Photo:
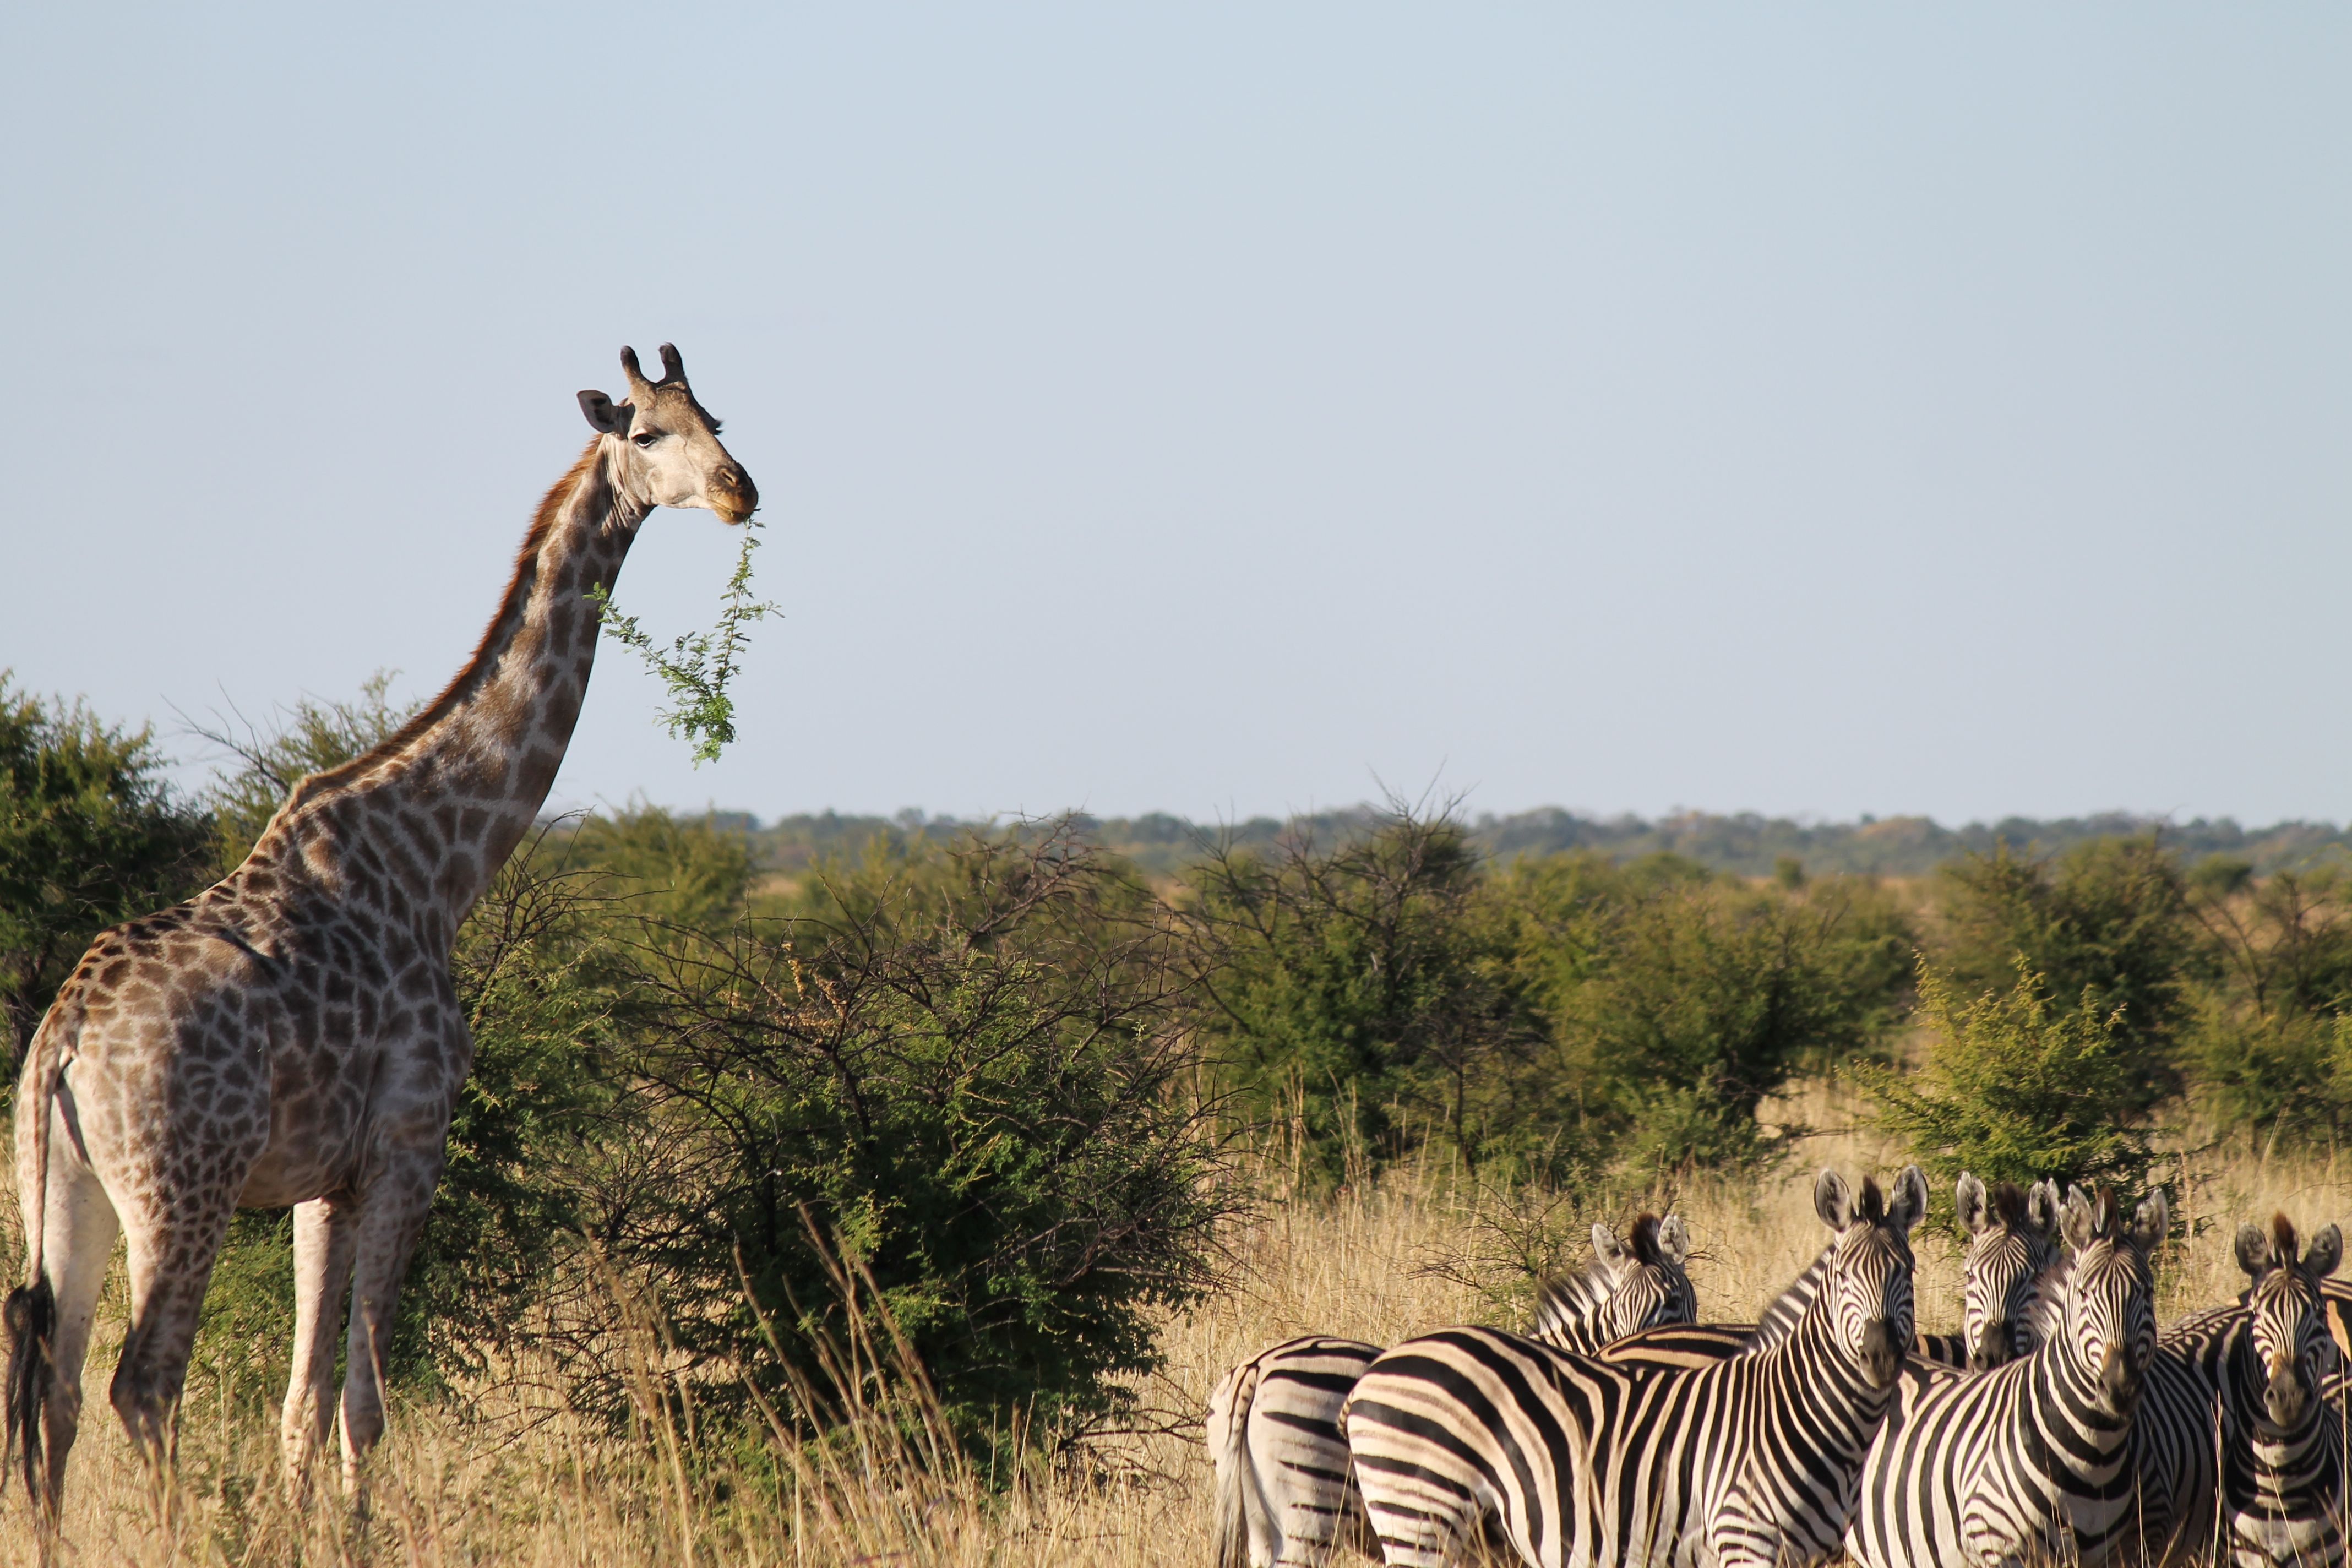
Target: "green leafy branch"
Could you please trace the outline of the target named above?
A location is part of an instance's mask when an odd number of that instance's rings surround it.
[[[728,692],[741,650],[748,645],[748,624],[782,612],[779,605],[750,596],[753,553],[760,542],[754,531],[761,524],[746,520],[739,558],[723,595],[718,623],[711,631],[679,636],[666,651],[640,628],[636,617],[621,614],[605,587],[594,584],[586,591],[605,632],[636,652],[668,690],[672,704],[659,715],[671,735],[693,739],[695,765],[718,759],[725,746],[736,740],[732,703]]]

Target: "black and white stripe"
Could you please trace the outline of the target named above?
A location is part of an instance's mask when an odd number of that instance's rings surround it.
[[[1981,1370],[2030,1353],[2036,1343],[2033,1306],[2038,1279],[2054,1258],[2060,1204],[2058,1184],[2045,1181],[2023,1189],[2004,1181],[1990,1187],[1966,1171],[1956,1183],[1956,1206],[1961,1227],[1969,1237],[1963,1272],[1963,1328],[1958,1334],[1918,1335],[1912,1353],[1939,1364]],[[1755,1330],[1758,1343],[1769,1344],[1786,1337],[1810,1304],[1827,1258],[1826,1252],[1766,1309]]]
[[[2073,1257],[2048,1295],[2055,1304],[2050,1331],[2030,1355],[1976,1375],[1914,1362],[1864,1468],[1860,1508],[1847,1543],[1860,1568],[1941,1568],[2023,1561],[2098,1564],[2136,1542],[2133,1415],[2157,1346],[2150,1253],[2164,1238],[2168,1216],[2162,1194],[2148,1197],[2127,1226],[2111,1192],[2092,1200],[2074,1194],[2063,1219]]]
[[[2340,1230],[2331,1224],[2315,1235],[2307,1253],[2298,1258],[2295,1228],[2284,1214],[2274,1216],[2270,1236],[2251,1225],[2240,1227],[2237,1256],[2252,1280],[2244,1303],[2249,1321],[2230,1359],[2233,1400],[2247,1420],[2245,1433],[2224,1448],[2222,1487],[2227,1544],[2234,1568],[2336,1568],[2346,1558],[2341,1520],[2344,1457],[2341,1412],[2325,1397],[2336,1361],[2321,1286],[2341,1261]]]
[[[1838,1236],[1811,1304],[1789,1337],[1767,1348],[1692,1369],[1631,1367],[1561,1352],[1521,1336],[1475,1328],[1446,1331],[1392,1348],[1370,1367],[1349,1398],[1344,1422],[1364,1500],[1390,1568],[1443,1568],[1491,1516],[1517,1554],[1538,1568],[1744,1563],[1801,1568],[1835,1552],[1850,1518],[1864,1454],[1885,1414],[1913,1333],[1911,1228],[1926,1207],[1925,1180],[1914,1167],[1899,1177],[1891,1205],[1866,1182],[1858,1199],[1832,1171],[1816,1182],[1816,1211]]]
[[[1352,1533],[1369,1549],[1339,1419],[1348,1394],[1381,1347],[1353,1340],[1309,1335],[1271,1347],[1227,1373],[1212,1394],[1206,1423],[1216,1482],[1213,1509],[1220,1568],[1285,1568],[1318,1563]],[[1589,1353],[1632,1331],[1695,1319],[1696,1299],[1685,1268],[1689,1237],[1678,1216],[1639,1215],[1622,1243],[1605,1223],[1591,1227],[1595,1258],[1589,1268],[1546,1282],[1538,1301],[1537,1338],[1565,1350]]]

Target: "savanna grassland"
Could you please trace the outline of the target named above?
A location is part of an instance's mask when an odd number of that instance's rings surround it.
[[[641,808],[543,824],[474,910],[453,959],[478,1055],[385,1362],[399,1404],[360,1520],[338,1496],[285,1497],[275,1431],[293,1308],[288,1215],[241,1214],[215,1272],[181,1418],[176,1474],[159,1489],[136,1469],[103,1395],[123,1317],[119,1278],[104,1305],[64,1521],[69,1560],[96,1563],[1203,1563],[1212,1558],[1200,1413],[1223,1369],[1264,1344],[1308,1330],[1386,1341],[1453,1321],[1524,1322],[1541,1276],[1581,1262],[1591,1225],[1672,1203],[1690,1225],[1703,1314],[1748,1319],[1819,1249],[1810,1173],[1926,1165],[1947,1227],[1955,1175],[2168,1187],[2178,1228],[2160,1269],[2162,1313],[2233,1295],[2232,1231],[2279,1208],[2308,1226],[2352,1213],[2337,1152],[2352,1124],[2352,887],[2336,832],[2070,823],[2047,844],[2002,826],[1979,841],[1722,820],[1676,826],[1482,820],[1395,801],[1355,813],[1202,836],[1164,818],[982,825],[830,818],[789,829]],[[152,737],[0,685],[0,1013],[20,1048],[93,931],[194,892],[243,855],[297,776],[357,754],[403,718],[381,689],[212,739],[222,765],[197,793],[167,787]],[[1943,1230],[1920,1242],[1922,1327],[1958,1326],[1957,1253]],[[19,1489],[0,1559],[33,1559]]]
[[[1073,1454],[1034,1458],[1016,1485],[992,1487],[915,1431],[875,1429],[794,1464],[684,1420],[620,1431],[570,1412],[538,1379],[486,1379],[474,1411],[416,1399],[401,1410],[373,1470],[373,1518],[355,1526],[331,1500],[299,1512],[275,1491],[275,1424],[261,1405],[200,1378],[184,1419],[181,1479],[167,1530],[113,1423],[95,1421],[78,1453],[66,1530],[78,1562],[131,1563],[689,1564],[1203,1564],[1212,1561],[1209,1464],[1195,1425],[1213,1383],[1234,1359],[1309,1329],[1386,1341],[1456,1321],[1519,1321],[1526,1280],[1507,1260],[1514,1237],[1549,1215],[1463,1186],[1453,1171],[1411,1164],[1345,1191],[1276,1201],[1223,1229],[1232,1273],[1214,1296],[1155,1325],[1162,1369],[1139,1383],[1138,1434],[1095,1437]],[[1700,1180],[1676,1194],[1698,1247],[1691,1268],[1705,1315],[1748,1318],[1819,1249],[1805,1170],[1819,1162],[1883,1171],[1898,1157],[1882,1140],[1849,1131],[1814,1136],[1790,1172],[1762,1185]],[[2194,1230],[2169,1250],[2160,1274],[2163,1315],[2235,1293],[2228,1236],[2236,1220],[2282,1209],[2307,1226],[2352,1215],[2352,1174],[2327,1159],[2235,1155],[2192,1160],[2185,1191]],[[1930,1236],[1919,1247],[1922,1327],[1958,1326],[1957,1250]],[[12,1511],[0,1562],[35,1562],[22,1511]],[[1854,1107],[1820,1094],[1806,1110],[1827,1125]],[[1275,1156],[1262,1173],[1278,1193],[1284,1162]],[[1593,1211],[1561,1196],[1579,1219]]]

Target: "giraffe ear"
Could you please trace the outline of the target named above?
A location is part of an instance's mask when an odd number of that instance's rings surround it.
[[[581,391],[577,395],[583,412],[591,426],[601,434],[618,435],[626,433],[634,418],[634,407],[625,402],[615,405],[604,393],[592,389]]]

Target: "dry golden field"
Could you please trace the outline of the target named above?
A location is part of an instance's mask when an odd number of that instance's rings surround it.
[[[339,1506],[293,1510],[278,1495],[273,1424],[198,1380],[184,1412],[180,1480],[168,1510],[158,1510],[103,1399],[112,1347],[102,1342],[91,1362],[91,1413],[69,1483],[65,1562],[92,1564],[482,1563],[632,1568],[637,1564],[1207,1564],[1209,1468],[1195,1423],[1213,1383],[1232,1361],[1265,1343],[1310,1329],[1387,1341],[1450,1322],[1509,1318],[1525,1300],[1513,1278],[1534,1237],[1582,1234],[1594,1213],[1566,1198],[1550,1205],[1484,1195],[1446,1172],[1422,1170],[1316,1202],[1273,1202],[1229,1235],[1236,1282],[1228,1293],[1164,1328],[1167,1370],[1142,1391],[1146,1430],[1097,1444],[1076,1463],[1039,1465],[1031,1482],[1001,1497],[895,1443],[847,1447],[821,1472],[714,1450],[703,1437],[666,1428],[619,1440],[548,1409],[460,1421],[431,1407],[402,1410],[375,1467],[372,1518],[355,1524]],[[1810,1173],[1822,1163],[1885,1172],[1893,1162],[1866,1139],[1835,1130],[1817,1137],[1778,1177],[1756,1186],[1697,1184],[1678,1195],[1700,1253],[1692,1267],[1705,1316],[1748,1319],[1816,1251],[1824,1234],[1810,1210]],[[2333,1161],[2202,1158],[2189,1162],[2187,1213],[2201,1232],[2166,1260],[2161,1314],[2235,1293],[2228,1239],[2237,1222],[2282,1208],[2305,1226],[2352,1215],[2352,1190]],[[1919,1247],[1922,1328],[1955,1327],[1958,1290],[1952,1250],[1928,1236]],[[36,1558],[21,1489],[11,1488],[0,1532],[0,1563]],[[1822,1096],[1803,1106],[1809,1121],[1836,1127],[1847,1108]]]

